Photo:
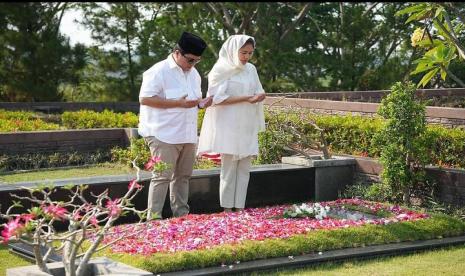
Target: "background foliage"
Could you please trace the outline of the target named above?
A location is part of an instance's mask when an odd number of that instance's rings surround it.
[[[393,83],[409,76],[415,66],[414,62],[425,54],[411,45],[410,38],[416,28],[424,23],[419,19],[405,24],[410,14],[400,11],[414,4],[391,2],[269,2],[262,3],[252,2],[242,3],[224,2],[210,3],[166,2],[162,3],[136,2],[117,3],[101,2],[44,2],[10,3],[0,3],[0,101],[136,101],[143,71],[167,56],[183,30],[194,32],[204,38],[208,44],[201,63],[196,66],[204,79],[203,86],[207,87],[206,77],[216,59],[223,41],[231,34],[242,33],[254,36],[257,42],[257,48],[252,61],[257,66],[261,80],[267,92],[362,90],[389,89]],[[68,37],[60,33],[59,29],[64,13],[78,9],[83,15],[79,23],[90,31],[97,44],[90,46],[79,44],[71,45]],[[463,78],[463,60],[456,59],[448,63],[446,78],[436,78],[424,87],[457,87],[461,84],[450,77]],[[450,5],[443,5],[441,10],[448,15],[453,25],[458,25],[465,11],[463,2]],[[463,42],[463,31],[456,32],[456,40]],[[419,82],[422,76],[418,74],[412,76],[414,82]],[[440,40],[442,36],[435,36],[435,40]]]

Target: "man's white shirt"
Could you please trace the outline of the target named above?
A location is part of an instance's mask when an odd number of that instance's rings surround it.
[[[138,131],[142,137],[153,136],[163,142],[171,144],[197,143],[197,118],[198,108],[156,108],[145,105],[140,105],[140,109]],[[198,71],[194,68],[185,72],[176,64],[171,54],[166,59],[157,63],[143,73],[143,79],[140,91],[139,98],[157,96],[164,99],[177,99],[187,94],[187,99],[198,99],[202,97],[201,90],[201,79]]]

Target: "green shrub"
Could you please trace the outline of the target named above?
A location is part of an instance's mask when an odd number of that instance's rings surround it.
[[[33,112],[21,111],[9,111],[0,109],[0,132],[7,132],[30,131],[51,130],[55,130],[60,128],[59,124],[48,123],[38,118]]]
[[[379,149],[373,147],[371,139],[372,140],[373,135],[381,129],[383,121],[376,118],[370,118],[348,114],[343,116],[320,116],[315,115],[313,116],[317,124],[326,130],[328,143],[330,144],[331,151],[338,153],[354,154],[359,155],[364,153],[368,153],[372,156],[379,156]]]
[[[52,130],[56,130],[60,129],[59,125],[51,123],[47,123],[39,119],[30,120],[12,119],[0,119],[0,132],[8,132],[29,131],[33,131]]]
[[[438,125],[429,125],[426,134],[426,138],[427,146],[431,160],[431,163],[436,165],[448,167],[456,167],[465,168],[465,158],[463,157],[465,154],[465,131],[460,129],[454,129],[448,128]]]
[[[118,128],[137,127],[138,123],[138,116],[131,112],[127,112],[122,114],[113,112],[108,110],[104,110],[103,112],[97,112],[89,110],[81,110],[83,111],[71,112],[64,112],[62,115],[62,123],[66,128],[71,129],[78,129],[101,128]]]
[[[348,185],[345,189],[342,194],[342,198],[360,198],[366,200],[380,202],[387,202],[391,201],[392,191],[391,187],[383,183],[376,183],[378,182],[372,184],[356,183],[352,185]]]
[[[205,114],[205,109],[199,109],[198,112],[198,119],[197,123],[198,129],[197,129],[198,131],[199,136],[200,134],[201,128],[203,123],[203,119]]]
[[[122,164],[126,164],[127,166],[132,167],[132,161],[137,157],[136,163],[139,168],[143,168],[146,161],[150,159],[151,156],[149,148],[146,144],[143,138],[136,139],[132,138],[130,142],[131,145],[127,148],[115,147],[111,150],[111,159],[113,162],[117,162]]]
[[[381,149],[385,148],[385,143],[381,137],[374,138],[376,133],[379,133],[384,126],[385,122],[382,118],[373,118],[351,115],[318,115],[309,113],[308,116],[314,120],[318,126],[325,129],[326,137],[331,152],[337,154],[349,154],[359,156],[369,156],[375,158],[380,157]],[[439,166],[465,168],[465,158],[462,157],[465,153],[465,130],[456,128],[452,129],[439,125],[427,125],[423,141],[428,150],[427,154],[429,157],[428,163]],[[287,153],[279,141],[284,141],[289,137],[285,135],[281,137],[275,132],[269,131],[270,125],[278,120],[269,120],[269,115],[266,111],[267,131],[259,134],[259,154],[257,161],[262,164],[269,163],[279,163],[282,156]],[[302,126],[307,135],[314,136],[319,133],[309,125]],[[290,124],[296,124],[297,120],[291,116],[285,120]],[[272,126],[274,130],[278,127]]]
[[[48,168],[72,166],[78,166],[94,164],[110,161],[110,150],[101,149],[94,152],[65,152],[45,153],[41,152],[35,153],[29,153],[9,155],[3,154],[0,155],[0,172],[20,170],[27,170],[44,168]]]
[[[26,111],[10,111],[2,109],[0,109],[0,119],[10,120],[14,119],[19,120],[31,120],[36,119],[36,115],[32,112]]]
[[[402,195],[402,199],[405,204],[410,204],[410,198],[412,190],[416,190],[417,183],[424,181],[424,166],[427,161],[427,152],[425,135],[426,129],[426,125],[425,104],[415,98],[416,87],[412,82],[403,83],[399,82],[392,86],[392,91],[383,99],[377,112],[386,120],[384,126],[376,135],[375,139],[382,142],[384,145],[381,151],[380,161],[383,166],[381,177],[384,183],[392,188],[394,199],[400,200],[397,195]]]

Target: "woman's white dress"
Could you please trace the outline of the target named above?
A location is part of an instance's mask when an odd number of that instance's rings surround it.
[[[247,63],[244,69],[216,86],[210,87],[207,96],[213,96],[213,103],[211,107],[207,108],[204,117],[198,145],[198,154],[210,152],[235,155],[235,159],[240,159],[258,154],[258,132],[265,130],[265,124],[263,106],[262,102],[253,104],[245,102],[227,105],[217,105],[228,98],[234,96],[250,96],[264,92],[254,65]]]

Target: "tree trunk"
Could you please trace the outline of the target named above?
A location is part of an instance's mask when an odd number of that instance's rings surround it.
[[[127,4],[124,5],[124,6],[126,14],[126,42],[128,58],[128,67],[129,65],[128,71],[128,75],[130,79],[130,96],[134,95],[135,91],[135,83],[133,74],[133,70],[132,57],[129,30],[130,26],[129,28],[130,23],[128,17]]]
[[[36,264],[39,268],[42,271],[50,274],[50,272],[43,259],[42,256],[40,249],[40,244],[39,242],[33,246],[33,249],[36,261]]]
[[[410,188],[408,187],[404,187],[403,192],[403,201],[405,205],[410,206]]]

